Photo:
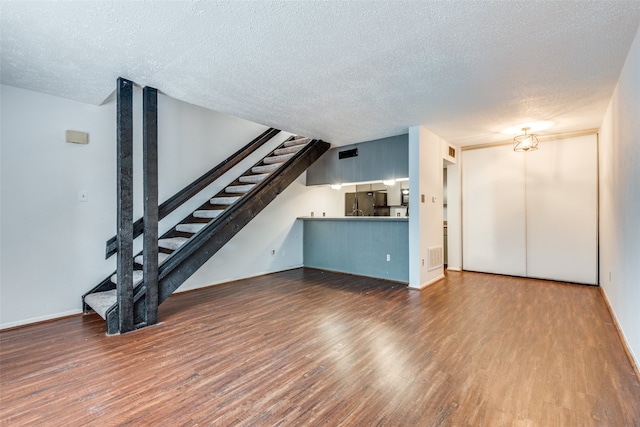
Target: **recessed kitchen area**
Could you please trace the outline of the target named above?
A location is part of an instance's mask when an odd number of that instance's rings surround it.
[[[344,193],[344,206],[339,210],[344,212],[344,217],[406,217],[409,213],[409,173],[408,134],[396,136],[339,147],[332,148],[307,170],[307,186],[328,186]]]
[[[328,217],[322,212],[310,212],[308,216],[299,217],[303,231],[303,257],[305,266],[391,280],[408,284],[413,288],[421,288],[444,277],[445,258],[443,225],[444,221],[445,172],[454,195],[450,200],[457,200],[458,174],[455,149],[433,134],[417,128],[418,134],[407,134],[332,148],[307,170],[306,185],[331,187],[338,197],[332,197],[326,210],[334,214]],[[455,206],[447,214],[457,231],[459,209]],[[449,239],[455,245],[458,238]],[[457,270],[458,256],[454,266]]]
[[[323,202],[327,207],[298,218],[303,234],[303,256],[304,266],[390,280],[407,284],[412,289],[421,289],[443,278],[446,263],[449,269],[460,270],[460,170],[457,163],[458,149],[423,127],[412,127],[407,134],[331,148],[306,171],[306,186],[325,187]],[[336,196],[327,196],[327,190]]]
[[[409,180],[407,178],[390,181],[355,185],[354,191],[349,191],[345,192],[345,197],[344,216],[381,216],[404,217],[408,215]]]
[[[316,214],[299,218],[303,223],[303,253],[305,266],[387,279],[405,283],[409,283],[409,268],[408,217],[409,213],[408,136],[405,134],[331,149],[307,170],[307,186],[313,185],[328,186],[342,193],[342,197],[336,199],[342,205],[332,211],[344,212],[342,216],[327,217]]]

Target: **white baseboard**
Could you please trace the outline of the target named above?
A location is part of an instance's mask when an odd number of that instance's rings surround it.
[[[614,311],[606,293],[606,292],[602,286],[600,286],[600,292],[607,306],[609,313],[610,313],[614,323],[614,325],[620,337],[628,357],[636,374],[636,376],[640,381],[640,361],[633,352],[625,335],[623,329],[622,329]]]
[[[43,316],[21,320],[17,321],[0,324],[0,330],[36,323],[70,316],[79,314],[83,313],[81,309],[76,309],[44,316]]]
[[[413,286],[409,286],[410,289],[414,289],[421,290],[445,278],[445,274],[442,274],[434,278],[429,281],[422,284],[418,287]]]
[[[333,269],[316,267],[302,266],[302,267],[316,270],[325,271],[343,274],[359,277],[368,278],[387,281],[388,282],[398,283],[404,285],[408,285],[408,282],[382,277],[374,276],[370,276],[351,272],[347,271]]]
[[[0,330],[13,328],[26,325],[47,321],[79,314],[83,312],[81,309],[76,309],[58,313],[42,316],[10,322],[0,324]],[[245,279],[247,279],[294,269],[304,267],[300,264],[287,267],[280,270],[272,271],[267,271],[249,276],[225,280],[215,283],[195,287],[176,290],[174,293],[186,292],[206,288],[212,286],[220,285]]]
[[[462,271],[462,269],[461,268],[453,267],[447,267],[447,270],[454,271]]]
[[[222,280],[207,284],[184,288],[179,287],[173,294],[198,290],[216,286],[223,285],[242,280],[255,278],[267,275],[274,274],[286,271],[304,267],[302,264],[298,264],[286,267],[276,270],[272,270],[261,272],[247,276],[232,278],[222,279]]]

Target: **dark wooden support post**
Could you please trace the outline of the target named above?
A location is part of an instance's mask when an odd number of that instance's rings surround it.
[[[117,85],[117,228],[118,255],[117,260],[117,301],[119,309],[119,332],[124,333],[134,329],[133,302],[133,108],[133,82],[118,77]]]
[[[143,143],[144,207],[143,222],[144,226],[143,239],[143,273],[146,290],[146,324],[151,325],[157,323],[158,303],[158,161],[157,138],[157,89],[146,86],[143,90]]]

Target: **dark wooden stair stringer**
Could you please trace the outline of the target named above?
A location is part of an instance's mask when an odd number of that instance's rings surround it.
[[[177,208],[204,189],[258,149],[280,132],[278,129],[270,128],[261,134],[210,170],[198,178],[174,195],[158,206],[158,220],[162,220]],[[117,252],[117,238],[114,236],[106,242],[106,258],[108,258]],[[144,227],[142,218],[139,219],[133,223],[133,237],[134,239],[142,234]]]
[[[303,172],[325,152],[329,149],[329,144],[319,140],[313,140],[240,198],[197,232],[184,244],[174,251],[168,259],[158,267],[158,305],[164,301],[199,268],[219,250],[236,234],[257,215]],[[145,296],[146,284],[141,282],[134,286],[134,323],[136,328],[145,326],[145,313],[146,309]],[[106,311],[107,334],[119,334],[119,306],[115,304]],[[108,278],[88,293],[113,289],[113,285]],[[184,219],[181,223],[193,222],[193,214]],[[177,235],[171,230],[162,237]],[[264,159],[255,165],[261,165]],[[282,148],[284,144],[274,151]]]
[[[229,157],[198,178],[182,189],[158,206],[158,218],[159,220],[167,216],[182,204],[189,200],[200,192],[227,172],[234,166],[238,164],[280,132],[279,129],[269,128]],[[91,307],[84,301],[87,295],[116,289],[116,285],[112,282],[111,275],[103,280],[97,285],[82,296],[83,306],[83,310],[86,314],[91,311]],[[117,252],[117,238],[114,236],[106,242],[106,259]],[[133,238],[137,237],[141,235],[144,227],[142,217],[133,223]],[[174,228],[172,228],[160,237],[162,238],[169,237],[174,235]],[[141,256],[143,252],[139,252],[136,257]]]

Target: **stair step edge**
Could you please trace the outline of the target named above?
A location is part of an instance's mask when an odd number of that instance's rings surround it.
[[[270,156],[263,159],[264,164],[284,163],[285,162],[294,156],[294,154],[288,154],[286,155]]]
[[[239,181],[245,183],[257,183],[261,182],[269,176],[269,174],[267,173],[262,173],[264,174],[248,175],[239,177]]]
[[[143,280],[143,271],[141,270],[133,270],[133,282],[134,286]],[[118,283],[117,278],[117,273],[114,273],[111,277],[111,282],[115,284],[117,284]]]
[[[158,252],[158,264],[160,264],[164,262],[170,255],[162,252]],[[135,257],[134,260],[136,264],[143,265],[143,261],[144,259],[142,254]]]
[[[215,218],[223,212],[225,211],[223,210],[196,210],[198,211],[194,211],[192,215],[196,218]]]
[[[192,223],[188,224],[178,224],[175,229],[179,232],[196,233],[206,226],[208,224],[206,223]]]
[[[284,142],[284,147],[289,147],[299,145],[305,145],[309,143],[310,142],[310,138],[303,137],[303,138],[294,139],[289,141]]]
[[[189,239],[185,237],[172,237],[174,238],[170,238],[160,239],[158,242],[158,246],[165,249],[175,250],[177,249],[182,245]]]
[[[263,165],[254,167],[250,170],[254,173],[257,173],[272,172],[278,169],[282,164],[283,163],[274,163],[276,164]]]
[[[239,195],[238,197],[214,197],[210,199],[210,203],[216,205],[214,204],[226,205],[230,205],[234,203],[240,199]]]
[[[247,184],[243,185],[237,185],[229,186],[225,188],[225,192],[229,194],[243,194],[248,192],[255,187],[255,184]]]
[[[298,152],[303,148],[305,144],[300,144],[292,146],[278,149],[277,149],[273,152],[276,156],[289,154],[293,153],[294,154]]]
[[[84,302],[90,307],[99,315],[106,320],[106,311],[117,302],[117,296],[116,289],[106,291],[93,293],[85,296]]]

